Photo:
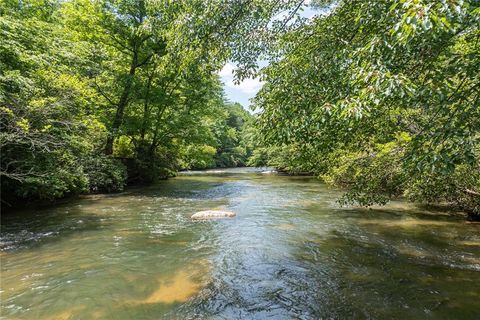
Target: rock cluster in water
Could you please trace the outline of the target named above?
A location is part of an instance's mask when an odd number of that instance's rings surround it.
[[[228,218],[235,217],[236,215],[235,213],[231,211],[221,210],[208,210],[204,211],[200,211],[192,215],[191,218],[195,220],[211,219]]]

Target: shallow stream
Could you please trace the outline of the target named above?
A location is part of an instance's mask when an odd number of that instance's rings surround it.
[[[340,193],[309,177],[287,177],[256,169],[229,169],[188,173],[150,187],[129,189],[121,194],[89,196],[58,206],[3,215],[1,227],[1,319],[315,319],[324,318],[347,319],[480,319],[480,225],[467,223],[463,218],[430,212],[399,201],[377,209],[341,208],[335,202]],[[236,218],[212,221],[193,221],[189,218],[195,211],[226,208],[237,213]]]

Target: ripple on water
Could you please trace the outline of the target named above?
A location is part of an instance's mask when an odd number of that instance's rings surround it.
[[[227,170],[217,175],[208,174],[183,176],[146,188],[137,188],[121,194],[89,197],[61,206],[2,218],[1,287],[2,316],[7,318],[34,319],[201,319],[216,318],[229,319],[272,318],[276,319],[361,318],[457,318],[474,319],[478,312],[480,257],[479,226],[446,216],[430,216],[420,209],[399,202],[389,207],[370,210],[355,208],[338,208],[334,202],[339,193],[310,178],[231,172]],[[190,220],[192,212],[224,207],[237,213],[237,219],[195,223]]]

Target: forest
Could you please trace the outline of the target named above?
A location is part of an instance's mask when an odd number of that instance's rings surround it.
[[[226,101],[216,70],[226,56],[219,53],[223,43],[217,44],[207,30],[200,30],[195,34],[190,33],[192,25],[213,19],[201,7],[201,2],[161,4],[146,1],[1,1],[0,85],[2,205],[10,206],[25,199],[54,199],[80,193],[121,191],[126,184],[144,184],[174,175],[177,170],[245,166],[252,149],[248,128],[254,118],[238,104]],[[231,30],[221,30],[224,44],[230,37]],[[228,18],[217,13],[217,24]],[[184,20],[189,14],[195,14],[195,21]]]
[[[270,166],[291,174],[310,173],[331,186],[345,191],[339,203],[369,206],[400,198],[419,203],[447,204],[467,213],[472,220],[480,216],[480,2],[476,0],[382,0],[378,1],[356,0],[279,1],[257,0],[209,1],[97,0],[0,0],[0,122],[2,207],[11,207],[26,201],[58,199],[77,194],[122,191],[126,185],[146,184],[175,175],[178,170],[246,166]],[[239,104],[226,99],[218,73],[228,61],[236,62],[235,81],[257,77],[265,83],[252,102],[253,115]],[[319,13],[309,20],[300,14],[307,4]],[[268,61],[266,67],[260,67],[259,61]]]

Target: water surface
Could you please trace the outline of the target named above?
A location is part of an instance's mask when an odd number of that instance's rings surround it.
[[[147,188],[135,188],[121,194],[90,196],[51,208],[32,210],[2,216],[1,237],[1,319],[313,319],[324,318],[433,319],[480,319],[480,225],[467,223],[461,218],[429,212],[400,202],[379,209],[339,208],[335,201],[340,194],[313,178],[281,176],[252,169],[230,169],[202,172],[191,172]],[[215,221],[191,221],[190,216],[198,210],[227,209],[237,213],[237,218]]]

